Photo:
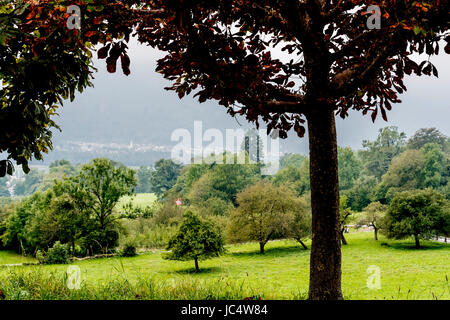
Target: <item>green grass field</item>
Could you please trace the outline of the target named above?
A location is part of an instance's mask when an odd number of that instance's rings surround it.
[[[252,243],[227,246],[228,253],[220,257],[200,262],[201,273],[194,274],[193,262],[180,262],[163,260],[159,251],[144,254],[131,258],[115,258],[91,260],[74,263],[80,267],[83,282],[91,287],[100,286],[114,279],[121,279],[129,283],[135,283],[146,277],[173,287],[187,282],[217,286],[241,286],[244,293],[255,293],[266,299],[305,299],[308,288],[309,266],[309,251],[303,250],[293,241],[283,240],[269,242],[266,247],[266,255],[258,254],[258,243]],[[379,241],[374,241],[372,232],[346,234],[349,244],[343,247],[343,268],[342,285],[344,298],[349,299],[450,299],[450,287],[448,281],[450,274],[450,244],[423,241],[423,249],[414,249],[412,241],[395,241],[387,240],[382,237]],[[64,274],[67,265],[45,266],[0,267],[0,287],[10,272],[29,272],[35,270],[46,273]],[[367,289],[368,266],[379,266],[381,273],[381,289]],[[0,251],[0,261],[9,263],[20,262],[22,258],[18,256],[14,260],[10,253]]]
[[[37,259],[35,259],[28,257],[21,256],[12,251],[0,251],[0,265],[10,264],[31,263],[35,263]]]
[[[153,193],[144,193],[140,194],[136,194],[135,196],[125,196],[121,198],[116,206],[116,208],[120,208],[131,200],[132,200],[133,205],[141,207],[151,206],[157,199],[157,196]]]

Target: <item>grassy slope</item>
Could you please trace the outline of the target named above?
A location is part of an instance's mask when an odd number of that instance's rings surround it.
[[[29,257],[24,257],[19,255],[12,251],[0,251],[0,265],[9,264],[29,263],[33,263],[38,261],[37,260]]]
[[[82,279],[90,284],[102,283],[118,277],[133,281],[144,276],[152,276],[159,280],[165,280],[169,283],[195,279],[203,280],[209,283],[218,282],[220,286],[228,281],[235,283],[242,283],[252,291],[260,292],[265,299],[277,299],[304,298],[308,288],[309,264],[309,252],[302,249],[293,241],[284,240],[269,242],[266,247],[266,255],[257,254],[258,245],[254,243],[228,246],[228,253],[222,257],[200,262],[202,273],[193,275],[193,262],[162,261],[160,252],[148,253],[132,258],[117,258],[85,261],[76,263],[82,269]],[[450,245],[437,243],[425,242],[426,248],[418,250],[412,248],[412,241],[387,241],[388,245],[380,245],[386,241],[383,237],[377,242],[372,239],[372,233],[347,234],[349,245],[343,247],[343,292],[346,299],[431,299],[435,297],[442,299],[450,299],[450,287],[446,279],[450,274]],[[371,264],[381,267],[381,290],[370,290],[366,287],[367,275],[366,270]],[[30,266],[21,268],[40,268],[46,272],[52,270],[63,272],[68,266],[48,266],[40,267]],[[0,271],[0,279],[6,271],[3,267]],[[6,254],[0,251],[0,262],[2,258]]]
[[[156,200],[157,198],[155,194],[153,193],[144,193],[140,194],[137,194],[133,197],[127,196],[122,197],[116,207],[116,208],[120,208],[124,205],[128,203],[131,199],[133,199],[133,203],[135,206],[144,207],[152,205]]]

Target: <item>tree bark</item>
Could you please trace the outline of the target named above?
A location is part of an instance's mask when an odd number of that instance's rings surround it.
[[[311,198],[312,212],[312,237],[310,267],[309,299],[320,300],[342,300],[341,283],[341,242],[339,204],[338,173],[337,142],[335,120],[333,109],[328,106],[317,105],[312,107],[312,111],[307,115],[309,135],[310,159]]]
[[[378,230],[375,226],[374,229],[374,238],[376,242],[378,240],[378,236],[377,235]]]
[[[420,248],[420,243],[419,238],[417,234],[414,235],[415,241],[415,246],[416,248]]]
[[[260,248],[260,253],[263,254],[264,254],[264,248],[266,243],[264,242],[259,242]]]
[[[194,259],[195,263],[195,272],[198,273],[199,271],[198,259],[196,258]]]

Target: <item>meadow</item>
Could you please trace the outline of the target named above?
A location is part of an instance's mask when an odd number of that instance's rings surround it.
[[[67,265],[57,265],[9,267],[0,267],[0,289],[7,293],[11,299],[192,299],[242,299],[248,297],[267,299],[303,299],[307,298],[309,271],[309,250],[302,249],[295,241],[286,240],[268,242],[265,255],[258,254],[258,243],[248,243],[226,246],[227,252],[220,257],[200,262],[201,271],[195,275],[193,261],[182,262],[162,260],[162,250],[155,250],[129,258],[116,257],[72,262],[81,269],[82,286],[80,290],[68,290],[65,285]],[[374,241],[372,232],[360,232],[345,235],[349,244],[342,247],[343,258],[342,287],[345,299],[450,299],[450,287],[448,281],[450,274],[450,244],[424,241],[422,249],[414,249],[413,240],[393,241],[381,237],[379,241]],[[367,288],[368,266],[379,266],[381,289],[371,289]],[[10,252],[0,251],[0,264],[32,262],[31,258],[23,258]]]

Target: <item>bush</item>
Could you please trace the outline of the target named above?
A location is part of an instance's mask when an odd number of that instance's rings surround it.
[[[147,218],[152,218],[156,209],[154,206],[150,206],[142,207],[135,205],[131,201],[122,206],[121,211],[121,217],[124,218],[132,219],[136,219],[140,217]]]
[[[41,264],[45,264],[45,253],[43,251],[39,250],[36,253],[36,258],[39,262]]]
[[[81,238],[80,245],[84,254],[89,255],[114,253],[115,249],[118,245],[119,233],[117,229],[116,231],[116,226],[112,226],[105,230],[94,230],[89,232],[85,237]]]
[[[171,237],[177,232],[177,226],[171,226],[159,225],[154,222],[154,218],[147,219],[145,218],[138,218],[136,219],[122,219],[121,224],[122,230],[120,234],[120,246],[123,247],[128,243],[133,243],[137,248],[144,249],[162,248],[166,247]]]
[[[120,256],[125,257],[133,257],[137,255],[136,251],[136,247],[135,244],[131,243],[130,243],[125,244],[125,245],[120,253]]]
[[[58,240],[53,246],[53,247],[48,250],[46,254],[39,250],[37,251],[36,256],[36,257],[40,263],[47,264],[64,264],[69,263],[69,253],[67,245],[63,244],[61,244]]]
[[[175,205],[169,202],[165,202],[162,206],[157,209],[153,220],[155,224],[164,225],[177,225],[179,221],[183,220],[182,219],[182,213],[183,213],[182,209]]]

